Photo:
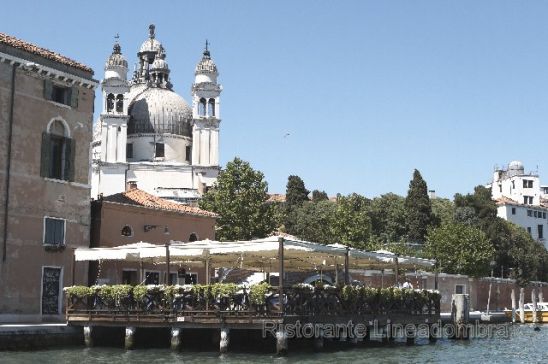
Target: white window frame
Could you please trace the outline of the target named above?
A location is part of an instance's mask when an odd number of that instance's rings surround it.
[[[63,291],[64,271],[64,267],[62,266],[42,266],[41,270],[40,291],[40,315],[43,316],[42,307],[43,292],[43,288],[44,268],[49,268],[60,269],[59,288],[58,306],[58,310],[57,315],[61,314],[63,298]],[[52,314],[48,314],[46,315],[50,315]]]
[[[43,217],[43,228],[42,245],[45,246],[53,246],[51,247],[60,246],[66,246],[66,237],[67,219],[63,218],[55,217],[47,215]],[[64,222],[63,238],[63,242],[61,245],[51,244],[45,242],[46,228],[46,219],[63,220]]]

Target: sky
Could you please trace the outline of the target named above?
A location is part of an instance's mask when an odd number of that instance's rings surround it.
[[[134,64],[139,46],[148,37],[148,24],[156,24],[156,37],[165,47],[175,91],[189,102],[195,67],[208,38],[212,56],[218,67],[223,90],[221,97],[221,164],[239,156],[264,173],[271,193],[284,193],[288,175],[299,175],[309,189],[325,190],[329,195],[359,193],[371,198],[389,192],[405,195],[414,169],[418,169],[429,186],[438,196],[452,198],[454,194],[472,192],[474,185],[489,183],[495,166],[503,166],[513,160],[523,161],[526,171],[537,172],[548,181],[548,166],[545,153],[548,110],[548,1],[462,0],[294,1],[231,0],[221,1],[1,1],[0,31],[71,57],[92,67],[98,80],[102,79],[104,63],[111,52],[115,34],[119,34],[123,53],[130,64]],[[96,91],[95,121],[101,108],[100,90]]]

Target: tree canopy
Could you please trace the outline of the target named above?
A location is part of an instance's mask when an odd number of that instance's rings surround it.
[[[219,240],[242,240],[265,237],[274,230],[273,212],[271,206],[267,204],[268,196],[268,186],[262,172],[254,170],[248,162],[236,158],[227,164],[225,169],[221,171],[215,184],[203,197],[199,203],[200,208],[218,213],[216,237]]]
[[[408,232],[408,240],[411,242],[424,242],[427,230],[432,220],[432,210],[426,183],[422,177],[419,171],[415,169],[413,175],[413,177],[409,184],[409,190],[405,201],[406,221]]]

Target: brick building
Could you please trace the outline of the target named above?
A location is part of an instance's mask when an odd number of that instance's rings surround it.
[[[98,84],[93,78],[92,69],[69,58],[2,33],[0,33],[0,321],[29,321],[57,319],[62,317],[62,287],[73,283],[83,283],[87,275],[87,267],[72,268],[73,248],[89,246],[90,215],[89,150],[92,134],[94,90]]]

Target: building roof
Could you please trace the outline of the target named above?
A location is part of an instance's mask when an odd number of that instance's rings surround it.
[[[505,196],[501,196],[495,200],[495,203],[500,206],[501,205],[509,204],[514,205],[521,205],[518,202]]]
[[[269,194],[269,198],[268,198],[267,202],[285,202],[286,200],[286,195],[284,194]]]
[[[89,72],[93,74],[92,68],[69,58],[60,54],[24,41],[12,36],[0,32],[0,44],[4,44],[42,57],[59,63],[79,69],[83,71]]]
[[[181,204],[157,197],[139,189],[134,188],[127,191],[108,196],[102,198],[102,201],[145,207],[155,209],[170,211],[193,215],[211,217],[219,217],[216,213],[200,209],[201,208]]]

